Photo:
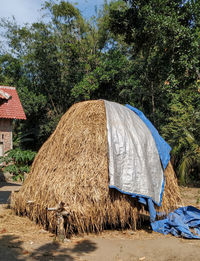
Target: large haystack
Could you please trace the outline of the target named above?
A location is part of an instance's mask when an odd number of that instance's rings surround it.
[[[56,206],[60,201],[64,202],[70,214],[65,220],[65,228],[67,234],[97,231],[101,231],[106,228],[112,228],[119,227],[124,228],[128,226],[136,229],[141,223],[140,213],[144,213],[144,209],[136,200],[113,189],[109,189],[108,182],[108,155],[107,140],[106,119],[104,101],[89,101],[76,104],[71,107],[61,119],[56,129],[49,139],[44,143],[36,157],[32,167],[31,172],[19,192],[12,195],[11,202],[11,206],[18,214],[26,215],[46,228],[55,231],[57,225],[55,212],[50,212],[46,209]],[[165,172],[166,180],[162,204],[160,211],[169,211],[177,207],[180,202],[179,190],[171,163],[169,163]]]

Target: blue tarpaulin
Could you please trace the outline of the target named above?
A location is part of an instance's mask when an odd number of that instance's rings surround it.
[[[105,100],[106,119],[109,165],[108,164],[109,174],[109,187],[120,191],[125,194],[133,196],[151,198],[159,207],[162,200],[162,194],[164,182],[164,172],[156,144],[151,132],[145,123],[138,115],[128,108],[118,103],[107,101]]]
[[[125,105],[125,106],[137,114],[140,118],[146,125],[150,131],[154,139],[162,164],[164,171],[167,166],[169,162],[170,158],[170,154],[171,148],[167,142],[160,136],[157,130],[150,121],[143,113],[143,112],[132,106],[128,104]],[[139,196],[138,198],[136,194],[135,196],[139,199],[139,202],[146,205],[147,203],[148,202],[150,213],[152,213],[151,218],[151,220],[153,220],[156,212],[154,208],[154,202],[150,203],[151,201],[152,200],[144,196]],[[158,205],[159,206],[161,205],[163,190],[164,192],[165,176],[163,179],[162,191],[161,192],[160,201]],[[134,197],[134,195],[131,196]]]
[[[140,203],[148,205],[150,216],[151,226],[154,232],[158,232],[164,234],[171,234],[175,236],[179,236],[190,239],[200,239],[200,210],[192,206],[182,207],[177,209],[173,212],[169,213],[167,217],[162,220],[156,220],[157,214],[154,205],[154,203],[151,198],[140,196],[138,198]],[[156,144],[164,170],[166,168],[170,159],[170,154],[171,148],[164,140],[159,134],[155,127],[152,124],[145,116],[141,111],[127,104],[126,107],[136,113],[143,121],[147,126],[151,132]],[[164,183],[163,186],[164,189]]]
[[[170,154],[171,148],[167,142],[160,136],[157,130],[153,125],[140,110],[137,109],[128,104],[125,105],[125,106],[137,114],[143,121],[147,126],[151,132],[156,144],[164,170],[166,168],[170,159]]]
[[[166,235],[170,233],[175,236],[179,236],[184,237],[190,239],[200,239],[200,210],[192,206],[188,206],[186,207],[182,207],[175,210],[175,211],[170,213],[165,219],[152,222],[151,223],[151,224],[153,231],[161,233]],[[194,232],[191,231],[192,228]]]

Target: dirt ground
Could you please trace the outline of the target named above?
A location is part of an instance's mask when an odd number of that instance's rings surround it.
[[[191,260],[195,261],[200,260],[200,241],[196,240],[189,240],[167,236],[155,233],[148,229],[146,229],[134,232],[130,230],[124,231],[107,231],[98,235],[93,234],[80,237],[74,237],[63,243],[58,242],[54,235],[44,230],[40,227],[32,222],[27,217],[18,217],[9,209],[8,200],[11,191],[18,190],[20,186],[13,183],[5,183],[0,183],[0,261],[28,260],[43,260],[90,261],[167,261]],[[181,192],[185,205],[192,205],[200,208],[200,188],[181,188]]]

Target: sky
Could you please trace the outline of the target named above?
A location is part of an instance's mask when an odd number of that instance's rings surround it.
[[[12,18],[13,15],[16,19],[17,24],[23,25],[25,23],[31,23],[39,21],[42,16],[44,13],[40,10],[42,6],[45,2],[45,0],[0,0],[1,5],[0,6],[0,18]],[[89,18],[93,15],[95,14],[95,5],[98,9],[99,8],[103,5],[104,1],[105,0],[69,0],[69,2],[73,3],[77,3],[76,7],[80,10],[82,14],[85,18]]]

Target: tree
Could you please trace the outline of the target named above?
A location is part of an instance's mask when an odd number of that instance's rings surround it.
[[[129,53],[130,57],[133,61],[132,73],[138,81],[136,88],[133,89],[135,95],[138,96],[138,100],[132,100],[132,104],[141,108],[145,113],[153,122],[174,149],[172,153],[174,164],[182,183],[186,181],[189,173],[193,174],[198,172],[200,167],[199,160],[199,150],[200,138],[198,134],[199,126],[199,106],[200,98],[197,90],[200,77],[199,71],[200,61],[199,51],[200,41],[199,27],[200,23],[200,1],[162,1],[153,0],[149,1],[131,0],[114,2],[110,4],[109,27],[113,34],[120,35],[129,47]]]
[[[162,114],[162,110],[167,110],[161,106],[159,101],[169,101],[168,93],[165,90],[165,83],[170,84],[174,89],[187,88],[188,85],[197,78],[196,69],[199,65],[199,37],[195,34],[199,24],[199,5],[198,1],[157,1],[153,0],[149,1],[133,1],[118,1],[118,3],[111,3],[110,12],[110,29],[113,33],[122,35],[126,43],[130,46],[132,58],[135,60],[135,67],[133,72],[141,83],[143,91],[140,92],[142,96],[140,100],[143,100],[143,109],[150,117],[154,124],[159,125],[157,124],[155,115]],[[170,113],[167,111],[164,113]]]
[[[162,132],[164,137],[168,140],[172,147],[172,153],[171,153],[173,164],[177,172],[181,185],[183,185],[199,180],[200,162],[200,112],[200,96],[196,89],[192,86],[189,86],[188,89],[181,90],[179,94],[174,94],[170,104],[169,105],[171,112],[168,124],[162,127]]]
[[[16,85],[28,119],[26,122],[17,125],[18,130],[25,131],[33,134],[34,143],[28,145],[37,149],[49,136],[55,127],[60,117],[75,100],[71,95],[71,90],[84,76],[93,66],[96,61],[96,51],[91,40],[92,31],[88,23],[84,21],[78,9],[68,2],[62,1],[58,4],[51,1],[45,3],[44,8],[49,15],[49,19],[48,24],[42,21],[38,23],[34,23],[30,26],[19,27],[15,22],[5,21],[2,26],[7,29],[6,34],[9,43],[10,51],[9,57],[15,61],[15,69],[13,74],[17,72],[18,61],[20,73],[18,78],[13,75],[7,75],[4,69],[2,76],[2,83],[6,83]],[[12,63],[9,60],[9,74],[12,73],[11,67]],[[5,67],[5,62],[1,65]]]

